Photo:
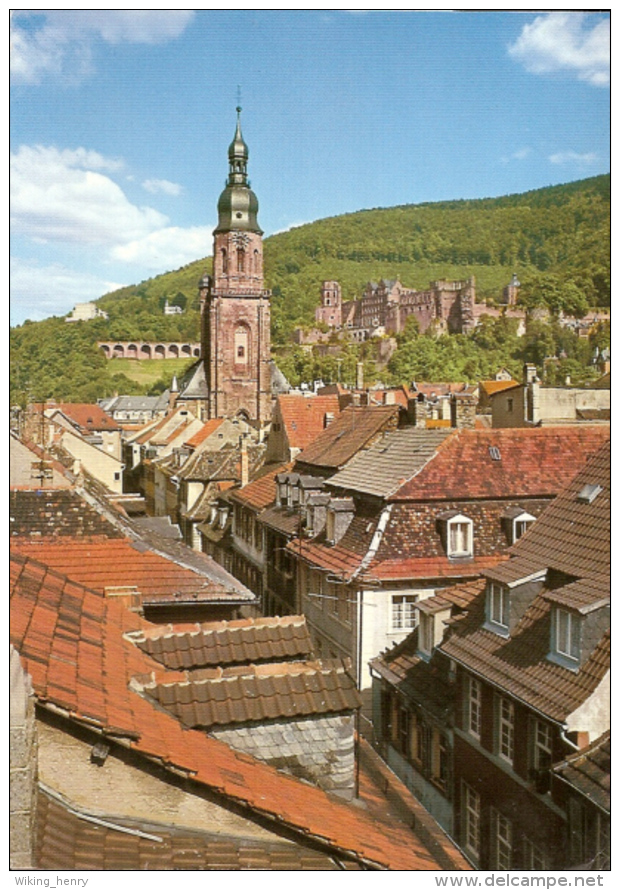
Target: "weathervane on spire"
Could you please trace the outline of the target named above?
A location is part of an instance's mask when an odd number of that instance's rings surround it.
[[[238,114],[242,111],[241,102],[241,89],[240,85],[237,85],[237,105],[236,110]]]

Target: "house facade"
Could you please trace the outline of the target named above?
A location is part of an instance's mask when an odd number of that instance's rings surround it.
[[[373,660],[375,740],[395,770],[457,841],[475,867],[491,870],[603,867],[609,850],[603,789],[590,811],[579,798],[579,786],[571,789],[558,778],[564,773],[575,777],[567,763],[582,762],[592,742],[605,736],[610,723],[609,536],[609,442],[602,446],[511,549],[509,558],[486,570],[481,579],[444,590],[418,605],[419,626],[401,646]]]

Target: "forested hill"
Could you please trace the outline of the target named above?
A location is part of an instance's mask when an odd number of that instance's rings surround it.
[[[272,337],[275,347],[287,344],[295,327],[312,324],[322,280],[340,280],[345,300],[359,296],[367,280],[400,278],[405,286],[423,289],[434,279],[476,276],[478,301],[494,300],[515,271],[522,282],[539,273],[576,285],[588,306],[610,305],[610,175],[606,175],[504,197],[410,205],[360,211],[304,225],[264,239],[266,286],[272,289]],[[100,297],[97,304],[108,312],[109,320],[67,325],[60,318],[25,324],[12,331],[13,383],[23,393],[25,387],[41,396],[67,397],[68,377],[67,350],[74,356],[73,381],[91,382],[96,368],[100,395],[117,388],[108,379],[95,345],[98,339],[198,339],[197,283],[201,275],[210,269],[210,258],[203,258],[182,268]],[[163,316],[165,299],[185,307],[183,315]],[[83,354],[84,361],[77,361],[76,353]],[[51,341],[57,346],[52,356]]]

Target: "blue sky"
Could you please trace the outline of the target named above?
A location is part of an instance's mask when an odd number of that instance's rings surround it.
[[[135,283],[210,254],[217,200],[227,174],[227,149],[234,132],[237,89],[241,90],[243,134],[250,150],[249,174],[260,203],[259,219],[266,235],[321,218],[372,207],[509,194],[604,173],[610,170],[609,14],[569,12],[467,12],[396,10],[254,10],[176,11],[140,10],[17,11],[13,14],[11,61],[11,323],[68,313],[76,303],[94,299],[119,285]]]

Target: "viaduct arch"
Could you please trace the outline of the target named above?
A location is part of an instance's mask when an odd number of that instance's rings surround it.
[[[156,360],[172,358],[199,358],[201,353],[200,343],[176,342],[122,341],[101,341],[97,343],[107,359],[116,358],[126,358],[140,360]]]

